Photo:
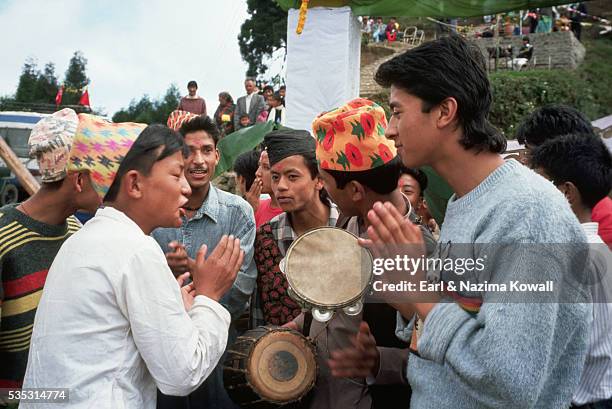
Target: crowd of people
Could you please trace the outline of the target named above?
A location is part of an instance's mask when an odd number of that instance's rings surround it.
[[[279,129],[266,135],[260,149],[244,152],[234,163],[241,196],[221,191],[210,182],[221,157],[216,146],[223,132],[254,124],[267,105],[250,78],[245,81],[246,94],[234,105],[230,94],[220,93],[220,106],[212,119],[206,115],[206,103],[198,101],[195,82],[166,125],[111,123],[99,117],[64,109],[36,123],[29,140],[30,153],[38,159],[42,177],[41,189],[23,203],[0,208],[1,313],[0,334],[0,388],[68,388],[68,407],[193,408],[236,408],[224,386],[222,356],[243,329],[237,323],[247,313],[250,327],[279,325],[306,333],[314,344],[319,370],[314,388],[301,405],[308,408],[609,408],[612,403],[612,316],[610,261],[612,239],[611,154],[581,112],[558,104],[541,108],[526,117],[515,135],[529,150],[527,163],[503,159],[507,141],[487,120],[493,97],[482,59],[460,36],[449,36],[424,44],[381,64],[375,81],[390,89],[390,119],[380,105],[360,97],[315,118],[309,130]],[[479,283],[552,282],[562,291],[538,294],[536,302],[521,301],[496,292],[463,290],[384,292],[368,295],[362,311],[351,315],[340,310],[327,322],[312,320],[291,295],[281,264],[291,244],[305,232],[328,225],[352,232],[377,257],[490,257],[484,269],[471,277]],[[453,189],[442,224],[438,227],[424,198],[429,183],[423,167],[430,168]],[[454,271],[419,271],[400,277],[411,282],[446,283]],[[271,120],[282,118],[282,94],[264,88]],[[97,213],[83,226],[73,216],[79,208]],[[52,403],[21,401],[20,409],[54,407]],[[334,243],[321,243],[321,248],[334,253]]]
[[[397,40],[401,40],[400,26],[396,18],[391,17],[387,23],[384,23],[382,17],[371,17],[366,16],[360,17],[361,25],[361,31],[368,41],[372,40],[376,43],[380,43],[384,42],[391,43]]]
[[[244,83],[246,95],[239,97],[236,102],[228,92],[220,92],[218,96],[219,105],[212,117],[220,131],[222,137],[240,129],[262,122],[270,121],[284,126],[286,122],[285,105],[286,85],[281,85],[277,91],[270,85],[265,85],[261,90],[253,78],[247,78]],[[207,115],[205,99],[197,95],[198,86],[196,81],[189,81],[187,86],[189,94],[181,99],[177,109],[181,111],[188,112],[198,115]]]

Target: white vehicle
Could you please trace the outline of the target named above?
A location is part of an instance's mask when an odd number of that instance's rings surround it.
[[[22,112],[0,111],[0,135],[11,148],[15,154],[24,164],[34,176],[39,176],[39,171],[37,161],[29,157],[28,144],[28,140],[32,129],[39,120],[49,115],[47,114],[32,112]],[[3,161],[0,158],[0,205],[17,202],[19,198],[20,185],[15,176]]]

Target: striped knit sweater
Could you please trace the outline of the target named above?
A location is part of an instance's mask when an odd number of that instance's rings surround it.
[[[30,341],[35,314],[42,292],[48,270],[61,246],[68,237],[79,229],[80,224],[76,218],[71,217],[62,225],[50,225],[39,222],[27,216],[16,209],[16,204],[0,208],[0,370],[0,387],[21,387],[27,364]]]

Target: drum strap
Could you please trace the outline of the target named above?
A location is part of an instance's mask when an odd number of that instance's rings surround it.
[[[310,336],[309,335],[311,326],[313,318],[312,314],[310,310],[306,310],[308,311],[304,311],[304,321],[303,325],[302,334],[306,337]]]

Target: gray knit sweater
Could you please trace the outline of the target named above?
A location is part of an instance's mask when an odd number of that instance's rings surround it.
[[[577,285],[569,289],[571,299],[581,302],[565,303],[548,302],[545,295],[536,303],[510,302],[501,295],[481,294],[483,303],[478,313],[470,313],[455,302],[439,303],[427,316],[418,341],[418,355],[411,354],[408,363],[408,378],[413,390],[410,408],[454,408],[569,408],[572,396],[578,384],[586,354],[592,306],[584,289]],[[441,232],[440,246],[450,243],[456,248],[463,243],[472,243],[475,255],[491,244],[510,244],[504,250],[495,252],[494,260],[488,260],[491,269],[483,279],[497,284],[511,280],[538,281],[553,280],[557,286],[568,274],[582,274],[581,252],[572,249],[585,249],[586,237],[563,195],[549,182],[514,160],[509,160],[497,169],[476,188],[461,198],[451,197]],[[397,336],[406,339],[410,336],[410,327],[399,316]],[[538,243],[575,243],[547,247]],[[563,248],[563,254],[555,253],[554,248]],[[486,243],[482,247],[473,243]]]

